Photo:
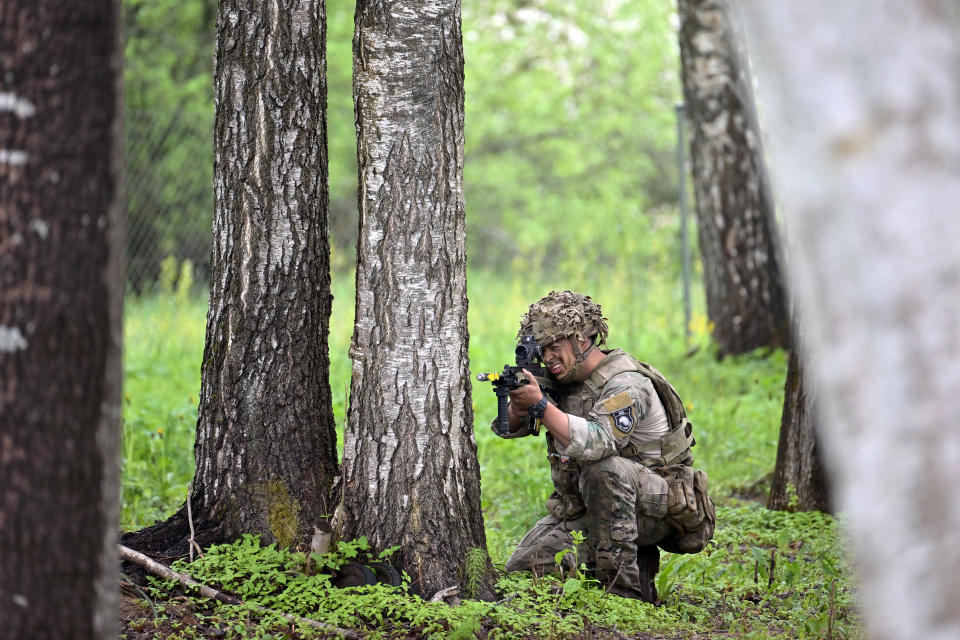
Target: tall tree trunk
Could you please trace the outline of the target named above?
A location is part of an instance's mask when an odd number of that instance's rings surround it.
[[[225,538],[252,531],[284,545],[307,538],[328,513],[328,491],[337,470],[336,438],[329,383],[328,333],[331,304],[329,265],[326,112],[325,10],[324,0],[238,0],[220,3],[217,26],[216,93],[214,185],[215,195],[210,309],[208,315],[196,447],[196,475],[193,499],[200,512],[218,521]]]
[[[822,0],[786,4],[748,1],[751,39],[770,123],[770,142],[783,214],[797,241],[790,262],[806,324],[823,415],[826,461],[836,486],[837,508],[847,513],[869,638],[960,638],[960,560],[956,540],[960,506],[956,477],[960,462],[960,431],[954,427],[960,411],[960,253],[955,249],[960,227],[957,205],[960,200],[960,15],[955,2],[936,0],[921,3],[829,2]]]
[[[424,594],[465,581],[464,562],[473,549],[485,549],[468,367],[468,350],[464,204],[462,192],[464,103],[460,5],[457,0],[381,3],[363,0],[357,4],[354,46],[354,90],[358,136],[360,232],[358,247],[356,322],[351,353],[354,363],[343,463],[343,501],[339,511],[339,535],[345,539],[365,534],[377,548],[401,545],[400,563],[413,579],[415,588]]]
[[[283,546],[308,541],[316,526],[324,526],[329,513],[329,488],[337,471],[336,440],[329,383],[328,326],[331,307],[327,213],[325,14],[323,0],[237,0],[220,2],[217,29],[213,247],[210,292],[195,451],[196,468],[190,505],[207,542],[233,539],[244,533],[260,534],[264,542],[276,541]],[[183,553],[183,509],[166,524],[130,543],[149,551],[171,546]]]
[[[691,159],[708,313],[720,357],[742,353],[761,347],[787,347],[789,332],[789,320],[776,240],[776,229],[755,113],[748,65],[727,0],[678,0],[680,23],[679,36],[685,104],[691,127]]]
[[[795,321],[792,332],[793,344],[790,351],[777,455],[772,485],[767,504],[769,509],[806,511],[813,510],[830,512],[830,498],[827,477],[823,466],[821,449],[815,427],[817,418],[815,403],[814,386],[809,378],[809,352],[803,350],[801,329]]]
[[[121,40],[119,3],[107,0],[78,0],[68,3],[45,0],[19,0],[0,3],[0,281],[0,630],[0,635],[13,638],[116,638],[116,543],[119,500],[119,444],[121,388],[122,234]]]

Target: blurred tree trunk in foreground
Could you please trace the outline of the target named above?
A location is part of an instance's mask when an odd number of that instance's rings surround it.
[[[679,38],[684,96],[692,134],[690,144],[697,217],[708,313],[720,357],[743,353],[759,347],[787,347],[789,332],[789,319],[776,239],[777,234],[754,107],[748,65],[727,0],[677,0],[680,19]]]
[[[771,149],[783,215],[796,240],[791,264],[808,337],[824,425],[822,435],[838,508],[847,515],[869,638],[960,638],[960,554],[956,542],[960,505],[956,476],[960,463],[960,392],[960,254],[955,246],[960,234],[960,178],[960,13],[955,2],[938,0],[922,3],[827,2],[823,0],[786,4],[751,0],[749,5],[749,34],[770,119]]]
[[[116,534],[118,517],[121,369],[122,253],[122,153],[120,91],[122,52],[119,3],[108,0],[78,0],[68,3],[45,0],[16,0],[0,4],[0,249],[0,636],[14,638],[115,638],[117,594]]]
[[[474,437],[468,355],[464,203],[462,190],[464,106],[460,3],[456,0],[383,4],[362,0],[357,4],[354,57],[361,223],[356,282],[356,320],[352,346],[353,372],[343,460],[343,500],[336,518],[341,539],[366,535],[377,549],[402,544],[398,564],[412,576],[414,589],[425,596],[455,584],[471,590],[464,562],[486,546],[480,502],[480,478]],[[481,575],[480,592],[489,586]]]
[[[282,546],[308,542],[316,526],[326,523],[330,487],[337,470],[336,439],[328,378],[329,362],[327,339],[331,304],[327,226],[326,86],[324,7],[323,0],[238,0],[220,2],[217,25],[216,94],[212,271],[195,452],[196,470],[190,499],[194,518],[203,532],[202,543],[231,540],[245,533],[261,534],[264,543],[276,541]],[[130,544],[151,551],[172,543],[183,554],[184,510]]]
[[[815,510],[830,512],[829,486],[823,465],[821,449],[816,429],[817,416],[815,402],[814,386],[809,376],[809,353],[802,350],[802,330],[795,321],[791,333],[793,343],[790,350],[777,455],[772,485],[767,504],[768,508],[779,510]]]

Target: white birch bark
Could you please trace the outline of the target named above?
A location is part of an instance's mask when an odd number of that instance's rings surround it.
[[[325,7],[324,0],[223,0],[219,5],[215,80],[214,179],[215,201],[210,299],[198,421],[193,507],[200,520],[216,521],[226,540],[251,531],[285,544],[307,540],[328,515],[327,492],[336,471],[335,431],[328,378],[329,361],[327,339],[331,303],[329,265],[326,112]],[[284,511],[292,516],[284,523],[278,513]]]
[[[745,1],[749,39],[760,81],[760,103],[769,116],[774,186],[792,238],[792,273],[805,317],[824,414],[823,434],[829,471],[835,480],[838,508],[847,515],[870,638],[960,638],[960,499],[956,477],[960,464],[960,306],[960,215],[960,10],[950,1],[879,3],[869,1],[780,3]]]
[[[678,0],[680,54],[685,106],[691,130],[690,147],[698,231],[708,314],[713,327],[712,334],[720,355],[741,354],[760,347],[786,347],[789,340],[789,319],[776,236],[777,232],[756,119],[748,63],[741,41],[742,37],[728,0]]]
[[[360,233],[358,247],[355,328],[351,350],[353,365],[350,405],[343,452],[343,501],[338,513],[339,535],[349,538],[365,534],[378,549],[402,544],[397,560],[412,577],[414,588],[427,595],[463,579],[462,565],[471,548],[485,548],[469,377],[463,182],[464,106],[460,5],[457,0],[382,2],[360,0],[357,5],[354,45],[354,85],[358,138]]]

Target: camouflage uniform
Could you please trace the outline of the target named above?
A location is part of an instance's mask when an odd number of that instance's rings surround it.
[[[571,443],[564,449],[547,433],[548,457],[555,489],[546,504],[549,515],[538,521],[522,540],[505,567],[509,570],[530,570],[540,574],[556,571],[555,554],[573,546],[569,531],[582,530],[587,536],[576,560],[568,553],[562,560],[565,569],[585,562],[614,594],[654,601],[657,595],[652,581],[660,559],[656,544],[674,531],[668,520],[668,483],[649,468],[664,464],[661,439],[670,432],[670,420],[650,378],[640,373],[644,366],[622,350],[614,349],[596,366],[585,381],[567,384],[556,394],[558,407],[568,415]],[[584,295],[568,292],[552,292],[532,305],[521,322],[521,334],[532,334],[541,347],[561,338],[569,337],[575,346],[579,339],[592,338],[597,346],[604,344],[608,329],[599,307]],[[526,428],[503,437],[521,437],[532,433]],[[574,346],[578,365],[587,355]]]
[[[557,406],[569,416],[571,443],[564,449],[547,435],[548,456],[555,490],[546,503],[549,515],[537,522],[525,536],[507,563],[507,570],[531,570],[541,574],[555,570],[555,553],[571,546],[570,530],[583,530],[588,540],[575,561],[570,553],[562,559],[567,569],[576,561],[593,567],[597,578],[611,586],[611,591],[620,595],[652,600],[655,596],[649,575],[642,579],[638,563],[638,549],[653,562],[660,556],[655,544],[672,532],[672,526],[666,521],[668,489],[666,481],[641,463],[659,457],[659,439],[670,431],[665,410],[649,378],[637,372],[634,359],[619,349],[610,351],[585,382],[572,385]],[[509,437],[528,435],[527,431],[519,431]]]

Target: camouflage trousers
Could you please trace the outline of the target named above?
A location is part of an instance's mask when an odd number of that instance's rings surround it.
[[[579,472],[578,487],[585,509],[575,517],[562,519],[551,514],[538,521],[524,537],[506,564],[507,571],[529,570],[541,575],[585,563],[613,594],[653,601],[656,597],[653,581],[659,562],[659,549],[654,545],[672,532],[672,526],[666,521],[668,485],[664,479],[638,463],[615,455],[584,466]],[[581,530],[586,535],[586,542],[578,551],[577,558],[572,552],[563,556],[561,568],[555,561],[556,554],[565,549],[574,549],[570,531]]]

